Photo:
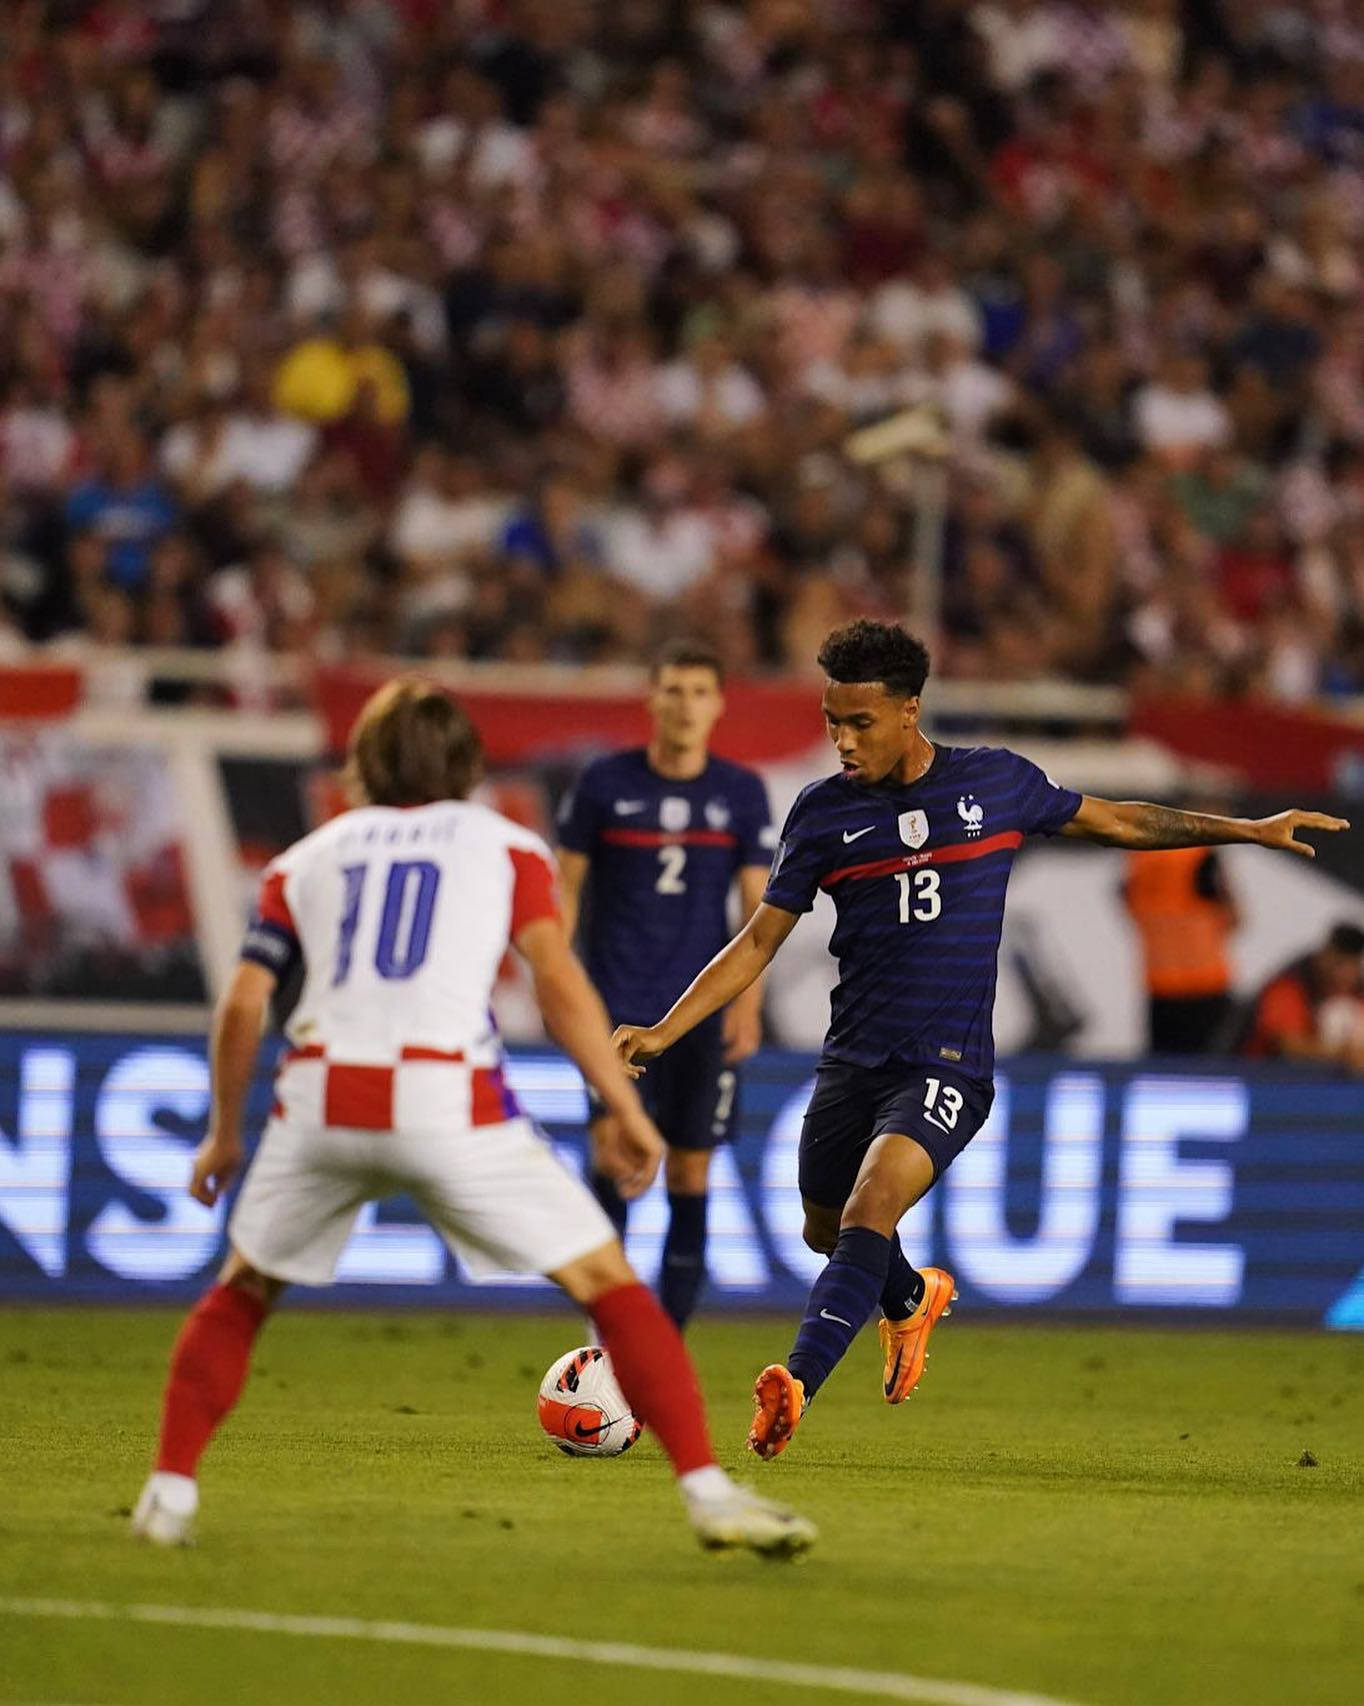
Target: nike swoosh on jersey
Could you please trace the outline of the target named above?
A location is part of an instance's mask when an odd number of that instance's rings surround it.
[[[837,1316],[822,1307],[820,1313],[822,1318],[850,1328],[851,1328],[851,1323],[843,1318]]]
[[[848,844],[871,832],[875,826],[868,826],[855,832],[844,831],[842,837],[844,844]]]
[[[637,801],[629,800],[616,800],[614,811],[619,815],[630,815],[644,810],[646,802],[641,800]]]

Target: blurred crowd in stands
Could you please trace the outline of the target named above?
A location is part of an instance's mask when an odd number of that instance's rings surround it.
[[[805,668],[826,626],[851,614],[903,615],[926,606],[917,485],[842,454],[849,431],[914,406],[932,414],[949,455],[937,666],[946,674],[1012,680],[1043,676],[1294,699],[1364,690],[1364,14],[1347,0],[101,0],[9,0],[0,32],[0,658],[39,640],[60,651],[121,642],[579,662],[636,660],[667,630],[706,634],[735,669]]]

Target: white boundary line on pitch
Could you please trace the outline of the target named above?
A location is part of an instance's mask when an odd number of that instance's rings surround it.
[[[966,1683],[842,1667],[798,1663],[719,1652],[700,1652],[486,1629],[447,1627],[395,1621],[276,1614],[257,1611],[0,1596],[0,1616],[76,1619],[154,1624],[479,1651],[778,1684],[934,1706],[1069,1706],[1053,1697]]]

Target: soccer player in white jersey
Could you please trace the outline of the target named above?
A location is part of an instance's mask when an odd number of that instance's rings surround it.
[[[436,689],[401,680],[381,689],[363,710],[351,736],[351,778],[362,804],[297,843],[268,868],[240,963],[215,1015],[211,1052],[213,1092],[209,1129],[194,1158],[190,1194],[210,1206],[227,1190],[241,1166],[243,1109],[271,997],[279,981],[301,962],[303,982],[276,1083],[276,1104],[229,1221],[230,1252],[215,1284],[187,1317],[172,1354],[155,1467],[133,1513],[134,1533],[163,1545],[189,1542],[198,1506],[197,1465],[212,1435],[240,1397],[255,1337],[288,1283],[327,1284],[362,1204],[400,1191],[411,1196],[470,1271],[544,1272],[591,1315],[633,1413],[654,1432],[677,1472],[689,1518],[705,1546],[799,1551],[815,1538],[810,1523],[736,1485],[714,1461],[698,1381],[676,1328],[632,1271],[606,1214],[519,1109],[503,1078],[501,1045],[488,1009],[498,966],[510,942],[527,960],[546,1024],[614,1116],[609,1163],[628,1196],[646,1189],[661,1163],[662,1142],[612,1049],[604,1007],[568,944],[559,915],[552,855],[540,839],[467,797],[480,769],[479,737],[460,706]]]

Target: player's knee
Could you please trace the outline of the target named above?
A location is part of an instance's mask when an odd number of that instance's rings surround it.
[[[229,1255],[218,1275],[218,1283],[243,1291],[269,1309],[273,1308],[286,1288],[286,1282],[260,1272],[234,1249]]]
[[[711,1154],[708,1150],[670,1148],[665,1160],[665,1179],[667,1191],[675,1194],[702,1195],[707,1191]]]
[[[838,1219],[836,1214],[828,1213],[813,1214],[807,1210],[802,1233],[804,1244],[813,1251],[822,1254],[831,1254],[836,1245],[838,1230]]]
[[[625,1255],[624,1249],[618,1239],[548,1275],[576,1303],[586,1308],[607,1292],[622,1286],[637,1284],[637,1278]]]

